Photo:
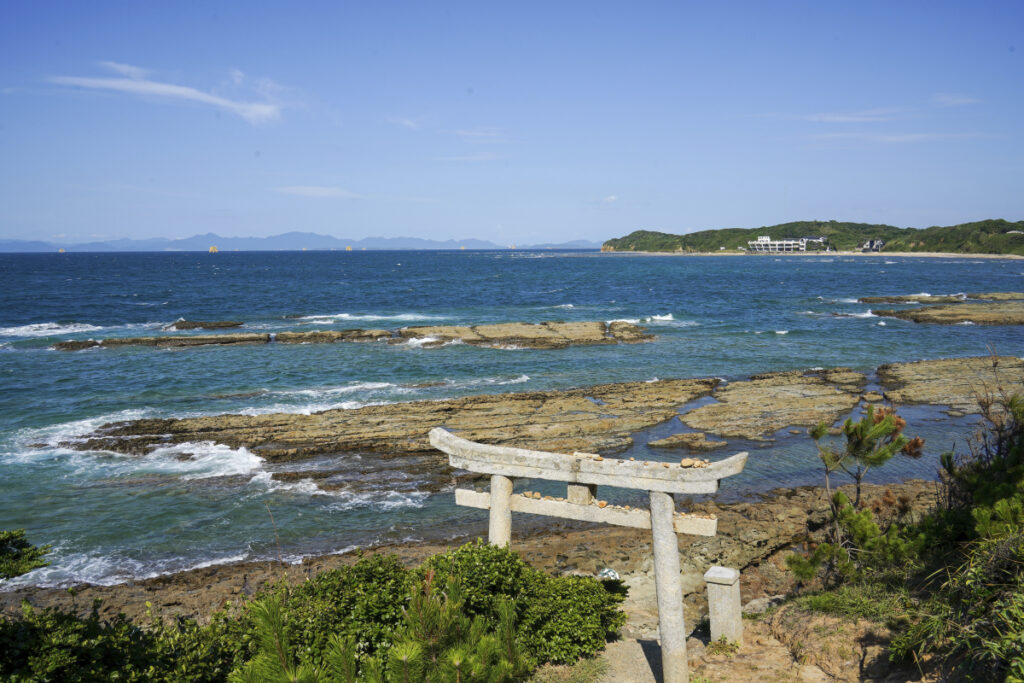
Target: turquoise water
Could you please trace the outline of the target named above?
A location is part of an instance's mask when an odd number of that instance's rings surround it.
[[[271,467],[249,452],[204,443],[141,458],[64,449],[57,444],[113,420],[229,413],[305,412],[380,403],[657,378],[719,376],[730,380],[763,371],[844,365],[867,371],[884,362],[986,354],[991,346],[1003,354],[1024,355],[1024,335],[1015,327],[927,326],[870,316],[869,307],[854,300],[864,295],[1023,290],[1024,261],[879,257],[656,257],[578,252],[285,252],[199,254],[3,254],[0,266],[0,528],[25,527],[34,543],[54,543],[53,566],[21,578],[20,583],[58,584],[82,579],[108,583],[206,564],[283,555],[291,559],[364,545],[480,532],[484,513],[454,507],[451,489],[429,494],[395,462],[354,454],[322,458],[317,466],[351,469],[351,486],[328,495],[310,484],[271,482]],[[387,344],[273,345],[179,350],[132,348],[65,353],[49,350],[56,340],[156,334],[179,317],[195,320],[244,320],[243,332],[552,320],[631,320],[646,325],[659,339],[651,344],[542,350],[482,349],[459,344],[433,349]],[[722,497],[737,497],[820,479],[807,438],[783,433],[770,445],[733,443],[730,450],[751,449],[746,472],[722,483]],[[879,481],[934,475],[938,453],[964,437],[971,420],[943,418],[934,408],[905,409],[913,433],[928,437],[928,456],[920,461],[895,461],[876,474]],[[638,436],[635,453],[650,458],[643,443],[677,428],[666,423]],[[175,457],[186,450],[199,456],[186,462]],[[612,500],[630,500],[630,493],[611,492]]]

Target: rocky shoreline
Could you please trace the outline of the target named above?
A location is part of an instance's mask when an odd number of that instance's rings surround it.
[[[979,412],[978,400],[987,391],[1024,391],[1024,359],[1004,356],[928,360],[884,365],[877,370],[878,392],[866,391],[869,375],[844,368],[767,373],[732,382],[715,379],[687,379],[613,384],[570,390],[513,393],[434,401],[420,401],[304,415],[232,415],[174,420],[140,420],[110,424],[65,445],[84,450],[100,449],[139,455],[168,444],[207,441],[248,448],[268,460],[302,460],[329,453],[373,453],[405,471],[431,471],[440,488],[460,476],[426,441],[427,429],[441,424],[472,440],[564,452],[585,451],[612,454],[631,445],[635,432],[670,421],[697,430],[662,446],[685,452],[720,446],[730,438],[771,439],[777,430],[834,422],[858,407],[884,398],[900,405],[919,403],[948,406],[951,415]],[[743,569],[744,600],[785,592],[792,581],[782,562],[789,549],[815,539],[828,509],[820,488],[775,489],[761,501],[726,504],[679,499],[680,510],[718,516],[717,537],[679,536],[687,604],[702,610],[703,573],[712,563]],[[204,618],[215,609],[253,594],[259,586],[285,576],[297,580],[329,568],[353,562],[354,554],[308,558],[296,566],[266,561],[219,565],[113,586],[78,586],[72,596],[65,588],[20,588],[0,593],[0,605],[10,612],[24,599],[38,606],[58,605],[87,610],[94,598],[102,598],[105,616],[121,612],[143,618],[150,602],[159,613]],[[631,622],[638,637],[656,624],[648,531],[557,522],[541,528],[519,525],[512,543],[530,562],[549,571],[591,574],[609,566],[627,578],[632,590]],[[923,510],[934,502],[934,482],[911,481],[895,486],[869,486],[869,496],[895,496],[913,510]],[[395,552],[409,565],[470,537],[456,537],[442,543],[415,543],[378,548],[374,552]],[[298,470],[274,475],[330,488],[335,472]],[[700,405],[686,411],[686,404],[700,398]]]
[[[988,292],[957,295],[907,295],[867,296],[858,298],[859,303],[918,304],[932,304],[918,308],[872,310],[873,315],[891,317],[920,323],[943,324],[1018,325],[1024,324],[1024,292]]]
[[[51,348],[62,351],[79,351],[88,349],[139,346],[181,348],[216,345],[277,344],[330,344],[342,342],[384,342],[392,344],[410,343],[426,348],[438,347],[451,343],[461,343],[479,347],[506,348],[559,349],[573,346],[647,342],[655,338],[642,327],[622,321],[556,322],[537,323],[516,322],[471,326],[410,326],[395,330],[377,329],[358,329],[303,331],[289,331],[274,333],[229,333],[210,335],[170,335],[146,337],[116,337],[100,340],[74,340],[59,342]],[[201,322],[178,321],[169,327],[175,329],[215,329],[236,328],[244,323],[236,321]]]
[[[225,415],[176,419],[144,419],[106,424],[92,432],[60,444],[77,450],[100,450],[139,456],[160,448],[187,443],[210,442],[247,450],[272,462],[307,460],[320,455],[354,452],[375,454],[379,458],[417,458],[423,468],[448,471],[446,460],[426,441],[429,429],[441,426],[473,441],[558,452],[598,452],[609,456],[633,446],[633,434],[678,417],[679,424],[706,436],[688,436],[684,439],[707,440],[706,433],[726,439],[770,440],[779,429],[812,427],[822,421],[830,423],[851,412],[861,401],[874,402],[884,398],[897,404],[920,403],[948,406],[959,414],[978,412],[977,396],[984,387],[1024,388],[1024,361],[1017,357],[982,357],[886,364],[876,371],[883,395],[865,391],[868,375],[845,368],[766,373],[727,383],[716,378],[617,383],[574,389],[482,395],[454,399],[413,401],[303,414]],[[686,410],[686,404],[702,398],[714,401]]]
[[[711,537],[680,535],[681,568],[688,623],[694,626],[707,611],[703,574],[711,564],[742,569],[741,590],[744,602],[789,591],[794,581],[785,569],[784,558],[792,549],[819,538],[826,519],[827,504],[821,487],[773,490],[760,501],[720,505],[713,502],[680,505],[695,513],[714,514],[718,519],[718,535]],[[146,624],[151,613],[166,618],[180,616],[205,620],[216,610],[238,604],[253,595],[262,587],[281,580],[301,581],[323,571],[356,562],[361,552],[310,557],[295,565],[272,561],[223,564],[109,586],[79,585],[72,592],[64,588],[27,587],[0,592],[0,612],[16,614],[23,600],[36,607],[59,607],[88,613],[94,600],[100,599],[100,614],[107,618],[123,613]],[[625,635],[629,637],[653,637],[657,627],[650,531],[579,523],[559,523],[541,531],[523,532],[513,527],[512,547],[531,564],[550,573],[594,575],[606,566],[619,573],[631,589],[626,607],[631,617]],[[867,500],[896,498],[915,515],[935,504],[935,483],[915,480],[889,486],[866,485]],[[440,543],[411,543],[377,547],[367,552],[396,554],[407,567],[417,564],[432,555],[487,533],[483,523],[476,534]]]

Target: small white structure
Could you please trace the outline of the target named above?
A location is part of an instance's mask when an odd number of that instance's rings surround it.
[[[748,454],[743,452],[710,464],[691,460],[689,466],[661,462],[606,459],[596,454],[576,453],[571,455],[476,443],[456,436],[441,428],[433,428],[429,434],[430,444],[448,454],[450,466],[492,476],[488,493],[456,488],[456,504],[489,510],[489,543],[506,547],[511,541],[511,511],[651,529],[664,683],[685,683],[688,679],[688,670],[677,533],[715,536],[718,520],[713,516],[675,514],[673,493],[704,494],[717,492],[720,479],[739,473],[744,468]],[[597,485],[648,490],[650,503],[649,510],[611,506],[595,498]],[[568,483],[566,499],[538,498],[513,494],[513,477],[559,481]]]

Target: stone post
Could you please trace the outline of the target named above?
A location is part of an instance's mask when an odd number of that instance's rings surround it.
[[[742,645],[743,628],[739,579],[741,573],[735,569],[718,566],[712,566],[704,575],[704,579],[707,584],[710,619],[710,633],[712,642],[723,638]]]
[[[491,477],[490,493],[489,544],[507,547],[510,543],[511,537],[511,497],[513,489],[513,482],[511,478],[496,474]]]
[[[657,491],[650,491],[650,507],[661,652],[664,683],[686,683],[688,679],[688,666],[686,650],[686,634],[684,622],[678,541],[673,525],[674,511],[674,501],[671,494]]]

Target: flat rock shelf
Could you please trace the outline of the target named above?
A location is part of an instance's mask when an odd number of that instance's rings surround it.
[[[624,321],[591,322],[552,322],[530,323],[517,322],[472,326],[410,326],[395,330],[379,329],[361,329],[294,331],[271,333],[231,333],[208,335],[169,335],[145,337],[117,337],[100,340],[75,340],[59,342],[52,347],[61,351],[78,351],[95,348],[110,348],[131,346],[170,347],[188,348],[200,346],[279,343],[288,344],[329,344],[343,342],[362,342],[413,343],[426,348],[436,347],[451,343],[462,343],[475,346],[550,349],[566,348],[572,346],[646,342],[655,339],[644,328]],[[233,321],[229,323],[174,323],[175,329],[238,327],[243,323]]]

